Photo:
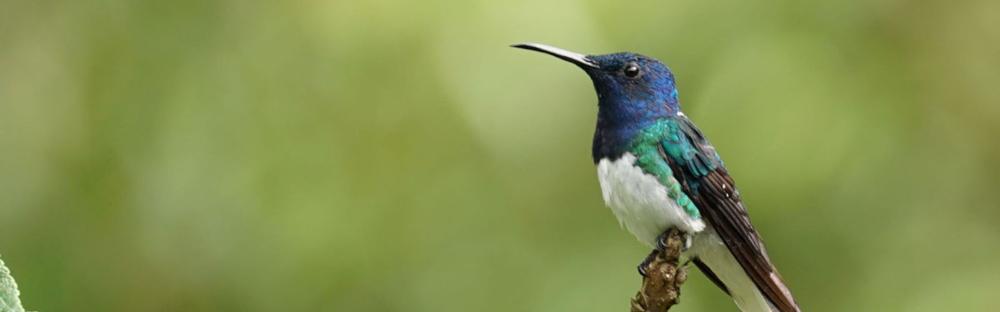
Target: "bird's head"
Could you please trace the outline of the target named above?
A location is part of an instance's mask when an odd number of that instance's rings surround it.
[[[531,50],[545,53],[577,65],[587,73],[592,80],[599,99],[600,121],[612,124],[625,124],[640,125],[655,121],[660,118],[676,114],[680,111],[677,90],[672,72],[662,63],[655,59],[638,54],[626,52],[600,55],[585,55],[541,44],[526,43],[513,45],[513,47]]]

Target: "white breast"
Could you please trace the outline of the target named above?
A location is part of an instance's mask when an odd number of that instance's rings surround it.
[[[667,188],[652,175],[644,173],[641,169],[634,165],[636,156],[627,153],[617,160],[602,159],[597,166],[599,180],[605,203],[610,207],[622,226],[644,243],[654,247],[657,238],[662,232],[672,226],[677,228],[687,233],[696,233],[702,231],[705,226],[703,220],[691,218],[673,199],[668,196]],[[672,176],[668,182],[677,183]]]

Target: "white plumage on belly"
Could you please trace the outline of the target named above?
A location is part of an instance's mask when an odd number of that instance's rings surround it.
[[[640,241],[650,246],[655,246],[657,237],[664,231],[672,226],[677,228],[684,232],[692,234],[702,231],[706,224],[700,219],[694,219],[673,199],[669,197],[667,188],[655,176],[646,173],[634,165],[636,157],[630,153],[626,153],[616,160],[604,159],[600,160],[597,166],[598,175],[604,201],[611,209],[621,224]],[[668,177],[670,183],[679,183],[672,177]]]
[[[667,229],[673,226],[690,235],[693,239],[691,248],[684,252],[684,258],[699,257],[716,275],[726,286],[737,305],[745,312],[766,312],[774,310],[752,282],[712,228],[707,229],[703,220],[693,218],[668,195],[667,188],[654,176],[646,173],[634,165],[636,157],[628,152],[616,160],[602,159],[597,166],[599,180],[605,202],[611,209],[621,224],[639,240],[651,247],[655,246],[657,237]],[[672,177],[668,177],[669,183],[679,183]]]

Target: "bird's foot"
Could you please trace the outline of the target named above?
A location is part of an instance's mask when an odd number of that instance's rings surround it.
[[[662,251],[667,249],[667,245],[666,247],[669,232],[664,232],[657,236],[656,243],[656,250]]]
[[[670,231],[666,231],[658,236],[655,244],[655,248],[637,267],[638,272],[644,277],[647,277],[647,269],[660,253],[665,252],[668,248],[667,243]],[[682,252],[687,251],[692,246],[693,236],[688,233],[683,233],[683,241],[680,247]]]
[[[667,245],[666,247],[669,232],[664,232],[658,236],[656,240],[656,244],[655,249],[662,251],[667,249]],[[693,236],[688,233],[683,233],[683,240],[684,238],[683,244],[681,248],[685,251],[691,247],[692,243]]]

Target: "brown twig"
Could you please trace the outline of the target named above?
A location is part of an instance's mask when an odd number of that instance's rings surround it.
[[[670,307],[678,303],[681,285],[686,279],[686,272],[680,267],[679,262],[682,246],[684,241],[683,236],[679,230],[672,228],[665,232],[664,250],[654,250],[655,256],[645,268],[646,275],[643,279],[641,288],[631,302],[631,312],[657,312],[668,311]]]

